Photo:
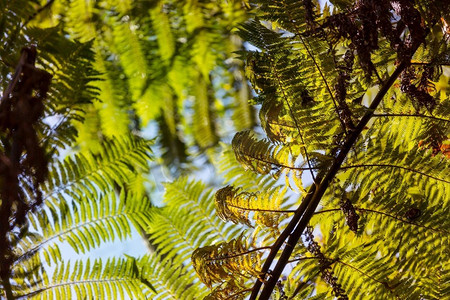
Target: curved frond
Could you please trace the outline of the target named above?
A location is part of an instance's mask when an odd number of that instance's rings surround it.
[[[203,283],[210,287],[218,283],[235,278],[238,282],[244,280],[247,275],[257,275],[261,257],[262,254],[258,248],[250,250],[250,244],[244,241],[245,237],[241,236],[228,242],[220,243],[212,246],[208,246],[196,249],[192,254],[192,263],[197,273],[200,277]]]
[[[270,191],[266,191],[259,193],[252,193],[246,192],[232,186],[227,186],[218,190],[215,195],[215,203],[218,216],[225,221],[231,221],[234,223],[241,223],[251,227],[250,216],[252,212],[252,217],[256,223],[268,227],[277,228],[279,224],[280,215],[287,211],[282,210],[281,206],[285,199],[285,189],[283,192],[280,188]]]
[[[214,164],[219,172],[224,178],[226,184],[236,184],[238,185],[247,191],[252,192],[256,192],[262,190],[271,189],[276,186],[276,182],[273,177],[268,174],[264,175],[253,172],[242,172],[242,166],[240,162],[236,159],[236,156],[230,145],[222,144],[222,151],[220,156]]]
[[[303,159],[301,146],[291,146],[280,144],[272,144],[268,139],[257,140],[250,131],[244,131],[236,134],[233,139],[232,145],[236,158],[242,165],[246,169],[251,170],[260,174],[270,174],[277,180],[281,173],[285,173],[286,181],[290,186],[290,179],[295,183],[295,187],[302,191],[304,190],[302,179],[303,170],[310,168],[303,166],[307,163]],[[326,163],[328,161],[321,159]]]
[[[42,232],[38,239],[24,238],[18,246],[20,253],[16,253],[20,259],[33,254],[39,250],[48,264],[61,260],[60,242],[66,242],[78,253],[86,253],[106,242],[118,239],[123,240],[131,236],[131,226],[141,226],[148,217],[151,205],[149,200],[129,193],[127,194],[122,190],[120,196],[116,196],[114,192],[109,193],[99,199],[82,198],[72,202],[71,208],[67,202],[61,202],[57,206],[48,202],[47,210],[41,210],[39,214],[30,216],[30,221],[35,224],[39,224],[39,230]]]
[[[191,181],[184,177],[181,178],[171,183],[166,183],[166,191],[164,197],[166,206],[161,208],[152,208],[150,212],[151,214],[145,229],[151,244],[154,245],[158,254],[165,259],[171,260],[175,263],[182,264],[189,259],[190,255],[196,248],[221,241],[225,241],[242,232],[241,228],[237,226],[230,226],[222,222],[214,213],[214,207],[213,194],[211,189],[206,189],[205,185],[198,181]]]
[[[188,266],[161,257],[155,254],[148,254],[138,260],[139,266],[142,266],[142,276],[154,286],[156,292],[148,294],[148,297],[155,300],[162,299],[183,299],[190,300],[201,299],[207,292],[206,286],[199,284],[198,279],[194,279],[191,271]]]
[[[218,141],[218,137],[216,131],[214,119],[215,117],[212,108],[213,103],[214,103],[212,87],[208,83],[209,80],[204,79],[199,73],[197,82],[193,92],[195,97],[194,102],[194,111],[192,123],[194,137],[199,146],[204,149],[214,146]]]
[[[16,294],[16,298],[41,298],[48,299],[75,298],[80,299],[97,297],[103,299],[122,299],[131,298],[144,299],[147,291],[154,290],[153,286],[147,281],[142,279],[141,271],[137,266],[135,259],[127,258],[129,259],[109,259],[105,262],[98,260],[75,261],[73,265],[69,262],[61,264],[55,271],[52,280],[46,277],[36,286],[22,290]]]
[[[88,153],[66,158],[65,161],[55,163],[51,169],[50,173],[50,177],[45,188],[45,192],[44,199],[49,202],[62,202],[67,195],[76,199],[84,197],[95,199],[113,189],[115,184],[122,186],[127,184],[137,171],[142,171],[148,168],[148,161],[151,152],[150,147],[153,142],[135,137],[128,137],[104,143],[103,147],[97,155]]]
[[[276,174],[280,173],[284,169],[288,169],[286,170],[300,172],[304,169],[300,166],[296,166],[296,160],[295,153],[291,153],[290,149],[281,145],[276,145],[266,140],[257,140],[250,131],[238,132],[234,137],[232,144],[237,160],[246,168],[261,174],[267,174],[273,172]]]

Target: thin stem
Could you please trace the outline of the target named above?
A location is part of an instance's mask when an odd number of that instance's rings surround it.
[[[419,174],[423,176],[447,183],[450,183],[450,181],[429,175],[423,172],[419,171],[409,168],[401,166],[389,164],[358,164],[360,165],[355,165],[341,166],[340,170],[343,170],[353,168],[362,168],[379,167],[396,168]]]
[[[306,145],[305,144],[301,130],[292,108],[287,95],[284,89],[284,85],[281,79],[278,74],[278,72],[274,71],[275,75],[277,79],[279,85],[282,90],[283,96],[285,100],[289,110],[291,116],[294,121],[296,127],[298,131],[301,141],[302,145]],[[301,147],[303,148],[309,169],[311,175],[314,182],[316,181],[315,176],[310,161],[308,152],[306,146]],[[276,70],[276,68],[273,69]]]
[[[428,66],[433,65],[436,63],[426,62],[413,61],[412,60],[411,65],[418,65],[422,66],[423,65]],[[439,62],[439,66],[450,66],[450,63],[443,62]]]
[[[222,256],[218,258],[211,258],[205,260],[207,261],[214,261],[228,259],[237,257],[249,254],[255,252],[263,250],[266,250],[272,248],[268,246],[265,247],[262,247],[256,248],[240,253],[232,255],[226,256]]]
[[[290,299],[292,299],[302,290],[305,285],[306,287],[307,281],[304,281],[300,283],[295,290]],[[318,271],[314,274],[312,278],[315,278],[320,272],[320,270]]]
[[[284,164],[278,163],[265,159],[263,158],[265,157],[257,157],[246,153],[243,154],[255,160],[271,165],[281,168],[285,169],[294,170],[314,170],[319,168],[307,167],[292,167]]]
[[[427,115],[419,114],[411,114],[393,113],[385,113],[383,114],[375,114],[372,116],[377,117],[413,117],[428,118],[433,119],[439,121],[449,122],[450,124],[450,120],[445,119],[437,117]]]
[[[48,0],[46,4],[38,9],[22,24],[20,28],[21,30],[31,21],[38,15],[43,11],[51,7],[55,0]]]
[[[375,210],[370,209],[354,208],[360,211],[366,212],[370,212],[383,215],[394,219],[401,222],[417,226],[418,227],[424,228],[429,230],[438,232],[449,233],[449,232],[445,230],[441,230],[426,226],[422,225],[406,220],[400,218],[390,214],[383,212]]]
[[[227,205],[230,207],[231,207],[242,210],[247,211],[265,212],[280,213],[294,213],[297,211],[295,210],[281,210],[265,209],[253,208],[241,207],[236,205],[230,204]]]
[[[236,293],[231,295],[232,296],[230,296],[225,299],[236,299],[235,297],[241,294],[247,293],[248,292],[252,290],[250,289],[246,289],[242,290]]]
[[[43,286],[42,288],[28,292],[28,293],[20,295],[17,299],[24,298],[29,298],[38,294],[46,291],[47,290],[65,287],[65,286],[84,285],[90,285],[98,283],[101,284],[110,284],[116,282],[124,282],[124,286],[125,285],[129,284],[130,279],[133,280],[138,280],[138,278],[112,278],[110,279],[91,279],[83,280],[69,281],[57,283],[51,285]]]
[[[309,202],[308,199],[314,192],[316,188],[316,184],[312,184],[310,188],[308,193],[305,197],[300,205],[297,209],[294,215],[291,220],[275,242],[272,246],[269,254],[261,270],[261,274],[258,279],[255,283],[252,289],[252,293],[249,300],[254,300],[257,296],[262,284],[265,279],[265,274],[267,274],[272,263],[278,253],[279,250],[294,229],[297,223],[300,219],[306,209]]]
[[[390,286],[387,281],[382,281],[378,280],[372,276],[357,268],[353,266],[338,259],[336,259],[335,262],[339,263],[355,270],[365,276],[378,283],[383,285],[384,286],[389,290],[392,291],[397,286]]]
[[[412,225],[430,230],[432,231],[446,233],[448,234],[449,232],[445,230],[435,229],[437,228],[430,227],[423,225],[421,225],[411,221],[405,220],[394,215],[380,211],[369,209],[355,207],[355,211],[356,210],[363,212],[369,212],[386,216],[394,219],[398,221]],[[316,215],[324,213],[341,211],[340,207],[335,209],[331,209],[323,210],[313,213]]]
[[[315,256],[313,257],[302,257],[295,259],[289,260],[288,263],[291,263],[304,260],[313,259],[318,259],[320,258]]]
[[[327,90],[330,95],[331,98],[334,105],[335,111],[341,124],[341,126],[345,134],[347,134],[346,126],[345,125],[343,121],[340,117],[339,114],[339,110],[337,104],[330,87],[327,80],[324,75],[321,69],[312,53],[306,44],[305,40],[304,40],[300,34],[296,34],[300,39],[301,42],[304,46],[308,54],[311,58],[322,79],[324,82]],[[296,30],[298,31],[297,27]]]
[[[53,240],[61,237],[70,233],[78,231],[81,228],[85,228],[93,226],[99,223],[101,224],[106,222],[110,219],[118,219],[132,213],[138,213],[139,211],[132,212],[134,211],[126,212],[121,212],[117,214],[102,217],[98,219],[90,220],[86,222],[77,225],[64,230],[54,235],[50,236],[36,244],[32,244],[33,247],[28,249],[21,255],[15,260],[19,260],[18,261],[29,254],[35,252],[44,245]],[[89,246],[88,244],[84,246]]]
[[[299,126],[296,118],[294,114],[291,106],[288,100],[286,99],[287,104],[291,115],[292,116],[298,131],[302,144],[303,145],[305,145],[304,139]],[[316,180],[310,160],[308,152],[306,146],[303,146],[304,152],[305,150],[305,155],[310,173],[314,183]]]

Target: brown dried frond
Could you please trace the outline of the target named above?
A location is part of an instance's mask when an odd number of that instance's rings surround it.
[[[304,233],[305,240],[307,244],[307,250],[319,259],[319,263],[321,275],[323,280],[332,287],[335,297],[341,300],[348,300],[348,297],[345,292],[337,281],[337,279],[334,275],[331,267],[332,261],[326,258],[324,254],[321,251],[319,244],[314,240],[313,229],[308,226]]]

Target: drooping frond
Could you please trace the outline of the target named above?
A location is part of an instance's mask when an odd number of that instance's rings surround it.
[[[100,46],[96,45],[96,49],[95,68],[101,73],[100,78],[95,84],[99,91],[98,100],[93,104],[96,110],[100,119],[101,127],[101,133],[107,138],[113,138],[119,136],[123,136],[129,134],[129,125],[131,116],[128,97],[130,97],[128,87],[121,76],[124,71],[118,66],[116,61],[111,61],[106,58],[111,53],[106,53]],[[98,139],[95,135],[98,135],[97,127],[87,128],[93,130],[92,137]],[[81,123],[80,125],[81,129],[84,127]],[[86,148],[95,151],[95,149]]]
[[[150,146],[153,142],[135,137],[127,137],[129,138],[118,139],[105,143],[103,147],[97,155],[89,154],[78,154],[73,157],[68,157],[64,162],[58,162],[53,166],[49,180],[45,188],[46,193],[44,197],[48,202],[52,202],[58,199],[66,197],[66,194],[76,199],[84,197],[94,199],[112,189],[115,184],[126,185],[133,176],[136,171],[142,171],[147,169],[148,165],[147,161],[150,157]]]
[[[214,99],[212,87],[208,83],[209,79],[205,79],[199,76],[193,92],[195,97],[194,102],[193,129],[194,137],[199,146],[204,149],[215,145],[218,141],[217,133],[216,132],[214,119],[215,117],[212,110]]]
[[[210,287],[217,283],[234,279],[238,281],[244,280],[246,276],[258,274],[258,267],[262,254],[259,249],[254,249],[250,250],[250,244],[244,240],[244,235],[230,241],[217,244],[212,246],[208,246],[196,249],[192,254],[192,263],[197,273],[200,277],[203,283]]]
[[[237,184],[246,191],[251,192],[257,192],[261,190],[266,190],[274,188],[276,186],[276,182],[272,179],[274,178],[268,174],[264,175],[258,173],[250,172],[242,172],[242,167],[241,162],[237,161],[236,156],[230,145],[222,144],[222,152],[220,157],[217,162],[214,163],[219,173],[223,176],[225,180],[224,184]]]
[[[295,164],[296,157],[290,155],[289,149],[280,145],[273,144],[267,140],[257,140],[250,131],[238,132],[234,137],[232,144],[237,160],[246,168],[262,174],[267,174],[273,171],[277,174],[284,169],[302,171],[301,167],[296,167]]]
[[[159,141],[163,150],[162,157],[164,164],[170,167],[180,167],[187,162],[187,147],[181,136],[181,133],[179,128],[181,116],[180,115],[176,103],[176,98],[168,96],[167,102],[163,110],[161,116],[157,120],[159,129],[162,133],[159,138]]]
[[[214,208],[213,194],[211,189],[206,189],[203,183],[196,181],[191,181],[184,177],[183,177],[171,183],[167,183],[164,197],[166,206],[161,208],[152,208],[150,212],[151,216],[145,229],[151,243],[156,248],[156,252],[167,260],[172,260],[174,264],[182,264],[189,259],[191,253],[198,247],[230,239],[233,236],[240,233],[241,229],[236,226],[230,226],[224,223],[215,215]]]
[[[75,261],[74,265],[69,262],[60,264],[56,269],[51,279],[43,275],[42,281],[36,286],[18,291],[15,296],[19,299],[24,298],[39,299],[72,298],[82,299],[89,298],[120,299],[133,298],[144,299],[146,294],[150,294],[150,291],[154,291],[153,286],[146,280],[142,280],[142,275],[135,259],[130,258],[124,259],[117,259],[113,258],[104,262],[99,259],[92,262],[89,258],[85,261]]]
[[[152,299],[184,299],[189,300],[202,299],[207,293],[207,288],[203,284],[199,284],[198,279],[194,279],[192,271],[185,265],[163,258],[156,254],[148,254],[138,260],[138,265],[142,267],[142,276],[152,284],[156,291],[155,293],[150,292],[146,296]]]
[[[243,50],[243,45],[231,29],[237,24],[245,20],[246,12],[237,1],[220,1],[216,3],[197,1],[180,1],[167,0],[154,2],[106,1],[97,4],[74,0],[64,3],[56,0],[52,7],[52,14],[39,20],[57,24],[61,21],[71,37],[91,42],[96,56],[96,66],[101,73],[102,80],[94,85],[100,88],[99,101],[94,103],[95,109],[84,107],[89,113],[86,124],[76,128],[82,133],[77,140],[83,150],[95,151],[97,144],[94,140],[121,135],[130,130],[141,130],[149,125],[154,127],[154,120],[162,118],[170,122],[176,118],[179,135],[185,143],[201,153],[217,145],[220,136],[228,134],[229,126],[222,118],[224,113],[232,115],[237,129],[248,129],[253,123],[253,111],[246,103],[250,94],[246,80],[243,75],[242,62],[236,62],[234,51]],[[176,109],[166,110],[165,102],[173,100]],[[222,87],[220,82],[225,76],[230,81]],[[160,128],[159,135],[173,134]],[[167,154],[173,149],[164,144],[164,150]],[[179,112],[179,117],[168,115]],[[171,140],[174,135],[163,138]],[[185,117],[192,113],[194,118]]]
[[[249,169],[260,174],[271,174],[274,178],[278,178],[282,172],[286,174],[286,181],[289,182],[289,174],[298,189],[303,190],[301,178],[302,172],[308,167],[302,167],[305,165],[305,161],[297,158],[301,157],[299,146],[286,146],[282,144],[272,144],[268,139],[257,140],[250,131],[244,131],[236,134],[233,139],[232,146],[237,159],[245,169]]]
[[[190,181],[185,176],[165,185],[164,206],[160,208],[154,207],[150,209],[150,216],[144,229],[151,245],[155,250],[154,254],[147,256],[143,259],[144,266],[148,262],[146,278],[153,283],[154,278],[152,274],[157,274],[159,279],[154,284],[158,292],[158,298],[164,299],[170,295],[176,299],[194,299],[206,295],[206,286],[199,282],[193,283],[191,279],[196,276],[195,271],[190,262],[192,252],[196,249],[203,246],[226,241],[243,232],[240,227],[223,223],[215,213],[212,189],[207,189],[204,184],[198,181]]]
[[[251,52],[247,54],[246,73],[259,95],[257,101],[262,102],[260,114],[261,124],[270,139],[278,142],[300,144],[312,151],[330,143],[332,135],[337,133],[340,125],[337,119],[336,109],[329,109],[333,104],[333,96],[330,89],[330,84],[318,85],[325,71],[319,63],[311,64],[311,54],[315,52],[306,44],[287,34],[284,38],[281,34],[268,29],[258,21],[252,21],[244,26],[240,33],[243,37],[263,51],[259,52]]]
[[[102,243],[118,239],[123,240],[130,237],[132,226],[141,226],[148,217],[151,205],[149,200],[145,198],[139,198],[134,195],[122,191],[118,198],[113,191],[100,198],[83,198],[74,200],[70,205],[66,202],[62,202],[57,206],[49,202],[47,208],[39,212],[39,214],[30,216],[30,221],[39,226],[38,229],[43,232],[38,239],[25,237],[18,246],[17,250],[21,250],[16,254],[20,257],[25,257],[39,250],[48,264],[61,260],[61,254],[59,242],[63,241],[68,243],[77,253],[85,253],[100,246]]]
[[[1,283],[2,295],[10,299],[24,297],[53,298],[127,298],[141,298],[146,290],[152,289],[151,285],[140,277],[135,263],[130,260],[113,259],[103,264],[99,261],[92,265],[79,260],[75,264],[62,262],[61,244],[67,242],[77,252],[86,252],[106,241],[129,237],[133,226],[142,227],[150,206],[149,200],[143,197],[143,184],[139,184],[141,173],[147,170],[151,142],[133,137],[95,144],[99,146],[94,153],[77,154],[61,162],[56,162],[61,150],[71,145],[77,133],[72,123],[84,120],[84,110],[89,109],[96,96],[109,97],[98,93],[98,87],[116,87],[114,80],[92,83],[99,78],[99,70],[104,79],[112,79],[106,75],[116,75],[117,68],[111,63],[93,65],[94,51],[98,52],[95,42],[83,44],[70,39],[63,25],[47,28],[49,23],[34,22],[52,8],[61,9],[61,5],[52,6],[56,1],[49,1],[41,6],[41,1],[20,1],[15,3],[1,3],[2,13],[0,42],[9,53],[1,52],[1,65],[2,107],[17,95],[19,107],[26,108],[31,115],[22,114],[17,120],[8,112],[9,120],[29,125],[29,132],[20,132],[20,126],[14,126],[14,136],[29,146],[38,142],[46,154],[40,157],[40,164],[45,165],[53,159],[53,164],[46,183],[35,186],[33,180],[17,172],[13,175],[20,184],[22,200],[19,204],[28,208],[25,221],[17,227],[2,225],[2,250],[0,255]],[[34,157],[41,153],[37,147],[34,151],[24,151],[19,144],[13,145],[14,159],[30,167],[36,175],[47,179],[47,171],[32,164]],[[1,218],[8,223],[12,220],[8,206],[12,201],[1,192]],[[10,151],[9,141],[2,136],[0,146],[1,153]],[[89,3],[85,3],[90,18],[100,11]],[[21,77],[7,75],[17,64],[18,55],[27,59],[21,59],[15,72]],[[118,96],[107,100],[118,103],[126,96],[112,93],[108,96]],[[80,12],[81,1],[72,1],[75,13]],[[28,102],[29,94],[33,106],[31,111],[23,101]],[[30,80],[25,77],[31,71],[37,72]],[[41,201],[41,194],[44,199],[44,207],[33,204]],[[28,86],[24,94],[19,88],[24,85]],[[22,112],[16,109],[8,109],[11,113]],[[0,181],[5,183],[3,171]],[[45,269],[46,264],[56,268]],[[124,125],[128,130],[128,122]]]
[[[35,291],[42,283],[40,278],[43,271],[42,264],[54,265],[59,269],[63,256],[61,245],[67,243],[78,253],[85,253],[100,246],[104,243],[129,238],[134,227],[138,229],[142,228],[148,221],[151,204],[148,198],[141,192],[141,187],[135,185],[139,180],[139,172],[147,171],[147,159],[149,159],[151,142],[136,138],[129,138],[103,144],[103,148],[98,149],[98,154],[78,154],[73,157],[54,164],[47,182],[44,208],[33,212],[28,215],[29,226],[15,240],[13,272],[18,291],[23,287]],[[68,269],[64,271],[68,274],[72,271]]]
[[[241,223],[252,227],[251,218],[257,223],[267,227],[278,228],[280,215],[285,212],[281,208],[284,199],[285,193],[281,188],[257,193],[252,193],[246,192],[232,186],[227,186],[217,191],[215,195],[215,200],[217,215],[225,221],[231,221],[234,223]],[[251,213],[253,217],[249,217]]]
[[[245,296],[247,291],[242,291],[242,288],[238,285],[234,279],[230,279],[229,281],[225,282],[213,289],[211,293],[202,299],[205,300],[241,300],[245,299]]]

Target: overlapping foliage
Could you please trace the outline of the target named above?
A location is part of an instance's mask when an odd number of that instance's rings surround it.
[[[221,137],[226,136],[231,128],[239,130],[251,128],[254,124],[253,109],[246,104],[250,94],[250,89],[243,75],[243,64],[233,52],[242,49],[242,43],[232,29],[245,20],[246,10],[242,9],[240,1],[113,1],[55,0],[47,10],[47,14],[40,14],[39,26],[62,24],[72,36],[84,42],[91,41],[95,55],[94,67],[101,73],[101,81],[94,83],[99,89],[99,102],[85,108],[87,113],[84,124],[77,126],[79,133],[78,142],[82,149],[94,150],[101,140],[145,129],[149,126],[158,130],[162,161],[175,173],[191,162],[194,155],[216,146]],[[221,117],[230,115],[233,121],[232,126]]]
[[[0,184],[2,221],[0,261],[1,287],[2,293],[7,299],[26,298],[89,298],[98,293],[99,298],[116,295],[142,298],[144,294],[153,293],[154,287],[142,277],[134,259],[114,258],[104,261],[68,260],[61,251],[60,245],[67,242],[76,252],[85,253],[106,242],[129,237],[133,227],[139,227],[147,217],[151,204],[138,183],[141,174],[148,169],[151,142],[131,135],[109,142],[105,142],[93,153],[71,155],[61,162],[58,158],[64,149],[72,145],[76,137],[75,123],[83,120],[84,115],[83,108],[95,101],[99,90],[93,85],[100,73],[93,68],[94,54],[89,43],[80,43],[69,39],[61,26],[44,29],[29,25],[46,6],[39,8],[37,2],[23,1],[2,1],[1,31],[1,83],[3,94],[1,101],[1,131],[0,154],[2,163]],[[48,274],[49,267],[54,269]]]
[[[320,7],[317,1],[263,1],[250,2],[258,17],[242,25],[240,35],[257,49],[242,54],[246,64],[246,73],[258,95],[253,101],[261,104],[260,120],[268,138],[258,139],[248,132],[238,132],[233,141],[233,151],[245,169],[232,174],[244,173],[248,170],[274,176],[273,185],[284,185],[288,190],[283,210],[273,206],[277,200],[276,194],[269,203],[247,190],[248,185],[235,175],[231,186],[223,187],[216,195],[217,211],[222,218],[249,226],[247,239],[255,242],[243,248],[231,241],[223,257],[224,244],[210,245],[194,251],[193,260],[198,263],[198,256],[208,258],[197,270],[203,281],[214,288],[209,296],[221,299],[300,299],[313,298],[364,299],[442,299],[450,296],[449,265],[449,196],[450,192],[448,147],[450,134],[448,83],[449,34],[447,21],[450,13],[448,4],[441,1],[332,1],[333,6]],[[271,215],[290,214],[289,218],[281,218],[276,225],[281,232],[270,239],[260,225],[254,229],[247,216],[262,211]],[[228,267],[228,257],[242,257],[242,269]],[[248,259],[247,253],[257,252],[264,248],[268,254]],[[242,273],[253,261],[256,274]],[[281,171],[290,175],[284,182],[277,180]],[[217,261],[223,260],[223,267],[219,269]],[[238,278],[230,285],[229,278]]]
[[[11,207],[12,216],[22,214],[21,221],[16,224],[7,216],[3,220],[14,227],[3,226],[2,237],[6,243],[1,252],[2,288],[9,299],[19,298],[124,297],[134,298],[155,297],[155,288],[149,283],[159,276],[169,295],[176,294],[182,299],[190,285],[178,283],[194,272],[191,266],[187,274],[179,268],[191,254],[183,247],[171,247],[169,238],[158,239],[154,228],[167,225],[166,213],[175,213],[175,208],[152,208],[145,185],[151,142],[135,136],[148,122],[158,122],[161,135],[157,145],[163,149],[163,158],[167,165],[180,167],[186,160],[186,144],[197,147],[202,151],[216,144],[226,128],[219,117],[232,112],[235,127],[243,130],[253,125],[252,109],[246,104],[250,90],[242,75],[242,65],[231,52],[242,47],[238,38],[229,30],[246,15],[239,2],[222,1],[217,4],[173,1],[149,2],[119,1],[8,1],[1,2],[2,16],[2,87],[4,94],[14,102],[14,90],[7,88],[27,79],[22,75],[23,62],[18,63],[22,46],[37,45],[37,72],[49,73],[53,79],[50,85],[33,86],[42,114],[32,118],[20,115],[16,119],[37,132],[38,143],[34,149],[28,147],[23,152],[22,162],[28,163],[30,171],[37,167],[28,162],[41,151],[42,156],[34,160],[44,165],[30,176],[41,175],[34,186],[22,175],[11,171],[11,177],[19,183],[18,194],[29,198],[32,205],[25,210],[13,207],[21,201],[13,202],[2,196],[2,208]],[[138,260],[127,258],[115,258],[90,264],[85,260],[67,260],[60,245],[67,244],[77,253],[86,253],[108,242],[127,239],[138,231],[150,238],[149,246],[155,253]],[[14,135],[14,126],[9,124],[8,106],[3,115],[7,128],[2,133],[1,149],[8,157],[9,145],[6,139],[18,140]],[[212,219],[200,228],[204,231],[219,219],[212,217],[212,205],[198,208]],[[217,241],[216,233],[211,233],[211,238],[191,243],[191,249]],[[67,153],[61,150],[75,144],[79,153],[60,160]],[[168,274],[183,274],[176,283],[170,275],[162,279],[162,270]],[[202,294],[202,289],[195,286],[190,289],[193,298]],[[158,284],[158,297],[165,297]],[[186,222],[184,236],[191,229]],[[6,191],[10,182],[2,182]],[[221,224],[215,230],[225,232]],[[36,77],[36,83],[45,81]],[[185,118],[192,113],[193,119]]]
[[[449,116],[448,83],[450,7],[446,1],[331,1],[333,5],[321,7],[317,1],[111,1],[1,1],[1,24],[1,88],[11,104],[18,98],[41,100],[44,108],[18,126],[33,128],[46,158],[41,178],[35,178],[31,147],[25,148],[18,162],[22,165],[17,195],[32,204],[25,210],[14,204],[2,239],[0,285],[9,299],[21,298],[246,299],[329,299],[444,299],[450,296],[449,259]],[[209,159],[223,177],[225,187],[216,191],[201,182],[182,177],[166,185],[163,206],[153,207],[144,184],[153,143],[135,134],[156,119],[163,161],[174,171],[188,161],[187,153],[206,151]],[[126,239],[137,230],[148,241],[149,253],[138,259],[126,256],[99,260],[67,260],[60,244],[67,243],[76,253],[86,253],[110,241]],[[36,69],[50,73],[53,80],[47,93],[37,85],[19,96],[23,84],[8,90],[23,47],[37,44]],[[0,148],[3,166],[9,159],[16,129],[9,120],[2,125]],[[260,105],[261,130],[249,131],[255,121],[247,101],[251,94],[244,73],[256,93],[252,103]],[[218,159],[211,149],[232,130],[240,130]],[[81,151],[62,160],[62,149],[76,143]],[[238,37],[230,31],[240,22],[240,38],[253,45],[244,50]],[[0,180],[3,208],[7,202],[3,196],[9,186]],[[26,212],[22,222],[14,222],[17,212]],[[250,10],[254,19],[244,22]],[[37,204],[41,192],[43,205]],[[27,72],[18,72],[22,80]]]

